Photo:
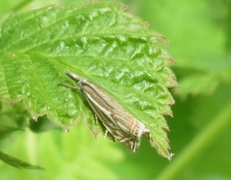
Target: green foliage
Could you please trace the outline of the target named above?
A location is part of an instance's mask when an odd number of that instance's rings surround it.
[[[0,140],[1,140],[7,137],[11,133],[15,131],[23,131],[26,126],[26,119],[28,118],[27,113],[20,105],[16,104],[15,104],[14,108],[10,108],[10,107],[6,105],[1,103],[1,108],[0,119],[1,117],[0,124]]]
[[[38,118],[39,125],[32,125],[31,115],[27,115],[27,111],[22,107],[23,100],[15,104],[13,109],[3,102],[1,106],[1,128],[5,130],[0,145],[2,151],[13,156],[43,167],[47,171],[19,171],[0,162],[0,179],[111,179],[162,179],[226,179],[230,179],[231,175],[230,168],[231,160],[229,156],[231,150],[230,137],[230,121],[231,117],[230,94],[231,85],[230,80],[230,45],[231,39],[230,33],[231,1],[212,1],[204,0],[200,1],[168,0],[122,0],[129,6],[128,10],[150,23],[151,28],[166,36],[171,43],[171,47],[166,47],[177,62],[173,67],[180,85],[172,91],[177,104],[173,106],[174,118],[166,118],[171,131],[168,135],[171,142],[171,150],[175,155],[170,162],[158,156],[144,138],[138,152],[132,153],[118,143],[113,143],[100,136],[95,140],[82,122],[68,133],[62,132],[61,130],[43,131],[47,129],[58,129],[54,124],[42,124],[50,117],[42,116]],[[90,73],[84,69],[74,66],[68,70],[76,69],[75,72],[92,81],[98,83],[110,92],[119,89],[116,84],[123,88],[132,81],[121,81],[122,86],[116,81],[112,81],[105,73],[101,76],[95,76],[99,72]],[[141,115],[138,111],[138,104],[130,106],[128,101],[122,101],[114,94],[116,100],[122,104],[129,111],[133,111],[137,117]],[[6,12],[19,4],[12,1],[0,1],[0,13]],[[93,116],[80,97],[79,102],[73,103],[82,107],[81,114],[86,116],[85,121]],[[49,1],[35,1],[34,7],[42,7],[46,4],[52,3],[56,0]],[[59,73],[59,82],[70,83],[64,75],[65,71],[60,69],[64,72]],[[40,58],[40,52],[32,55],[26,51],[27,56]],[[28,124],[34,132],[43,132],[36,135],[27,129]],[[31,5],[24,7],[23,12],[31,10]],[[12,51],[12,54],[0,54],[3,56],[20,55]],[[81,94],[71,93],[74,99],[78,98]],[[73,4],[73,0],[66,0],[65,4]],[[67,63],[74,64],[78,61],[73,59]],[[88,125],[91,130],[92,125],[93,121]],[[48,66],[54,62],[49,60]],[[63,92],[69,91],[64,87]],[[65,62],[64,66],[69,66]],[[19,121],[14,121],[15,117]],[[55,90],[57,88],[54,82]]]
[[[171,164],[161,171],[157,179],[230,179],[231,175],[229,171],[226,167],[231,163],[227,158],[231,149],[228,138],[231,135],[229,131],[230,125],[230,98],[230,81],[230,50],[227,51],[227,42],[230,42],[230,33],[228,24],[230,24],[230,1],[223,2],[199,1],[185,1],[181,0],[171,1],[158,1],[155,5],[150,1],[146,0],[147,3],[143,3],[141,9],[146,9],[140,13],[158,30],[168,37],[173,45],[173,49],[169,49],[170,52],[177,61],[175,70],[179,84],[179,88],[175,88],[174,91],[179,98],[176,99],[176,106],[173,110],[176,121],[170,123],[171,131],[176,134],[170,136],[170,140],[174,139],[170,146],[175,150],[175,158]],[[155,12],[157,16],[151,16],[151,12]]]
[[[0,99],[13,103],[22,100],[25,107],[29,112],[33,119],[37,121],[40,116],[45,116],[56,124],[69,130],[82,119],[84,119],[94,135],[98,134],[102,130],[98,128],[99,124],[95,124],[92,113],[84,103],[81,94],[73,91],[57,84],[67,81],[64,73],[68,70],[76,72],[107,90],[116,100],[145,124],[150,131],[150,144],[155,147],[159,154],[170,159],[168,139],[165,130],[169,130],[163,115],[172,115],[169,105],[175,103],[167,88],[176,85],[175,77],[169,67],[174,62],[164,49],[160,45],[166,42],[165,38],[149,29],[146,24],[139,19],[123,12],[124,6],[117,3],[85,3],[83,4],[77,4],[70,7],[65,7],[59,4],[50,6],[25,13],[12,15],[7,18],[1,25],[0,48],[1,75],[0,86]]]

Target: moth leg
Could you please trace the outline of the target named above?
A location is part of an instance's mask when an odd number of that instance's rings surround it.
[[[108,138],[114,142],[115,142],[115,137],[106,129],[105,128],[104,138]]]
[[[98,118],[96,114],[94,114],[94,118],[96,126],[98,123],[99,125],[99,122]]]
[[[57,84],[71,89],[80,91],[80,88],[78,86],[74,86],[64,83],[59,83]]]
[[[110,133],[105,125],[103,125],[96,114],[94,114],[94,117],[96,125],[98,124],[102,125],[101,126],[104,130],[104,138],[108,138],[114,142],[115,142],[115,137]]]
[[[106,128],[104,136],[106,138],[108,134],[108,130]]]

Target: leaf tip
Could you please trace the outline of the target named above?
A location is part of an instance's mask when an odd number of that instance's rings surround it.
[[[169,57],[168,60],[170,66],[176,64],[175,60],[171,57]]]
[[[119,2],[119,6],[121,10],[121,11],[125,11],[128,7],[127,5],[120,3]]]
[[[36,123],[38,120],[38,116],[35,115],[31,115],[31,117]]]
[[[171,160],[174,155],[174,153],[169,153],[168,157],[167,158],[170,162]]]

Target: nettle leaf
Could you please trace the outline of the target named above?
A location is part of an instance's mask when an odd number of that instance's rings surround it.
[[[64,7],[60,5],[54,5],[25,13],[12,15],[2,23],[1,27],[0,44],[1,49],[0,58],[0,99],[13,103],[21,99],[35,121],[39,117],[45,115],[53,122],[67,129],[69,129],[81,120],[84,119],[91,130],[95,135],[102,131],[99,125],[95,124],[94,117],[81,93],[73,91],[63,86],[58,83],[73,83],[64,73],[69,70],[85,78],[106,90],[115,100],[147,126],[150,131],[150,142],[152,146],[156,148],[159,154],[165,157],[170,158],[168,137],[165,130],[169,130],[163,115],[172,115],[169,105],[175,103],[167,88],[176,86],[176,80],[174,75],[169,68],[174,62],[165,50],[160,46],[167,43],[164,37],[156,33],[149,29],[147,24],[138,18],[124,12],[125,7],[121,4],[113,3],[96,2],[68,7]]]

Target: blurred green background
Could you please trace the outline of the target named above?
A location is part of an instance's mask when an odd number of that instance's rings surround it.
[[[175,118],[166,117],[170,128],[169,136],[171,149],[175,154],[171,162],[157,155],[156,151],[150,147],[149,143],[144,138],[140,148],[136,154],[131,152],[118,143],[112,143],[100,136],[96,141],[82,122],[68,133],[60,130],[54,130],[41,133],[34,133],[28,130],[15,132],[6,138],[0,141],[0,149],[4,152],[31,163],[40,165],[46,169],[42,171],[17,169],[0,162],[0,180],[15,179],[72,180],[146,180],[153,179],[226,180],[231,179],[231,130],[231,22],[231,0],[196,0],[192,1],[178,0],[120,0],[129,7],[127,11],[147,21],[152,29],[167,37],[171,45],[165,47],[177,63],[172,67],[180,86],[171,90],[175,99],[176,103],[172,108]],[[0,1],[0,14],[2,18],[22,1],[16,0]],[[49,0],[34,0],[18,11],[26,11],[61,1]],[[78,2],[82,2],[82,0],[62,0],[66,6]]]

